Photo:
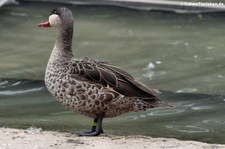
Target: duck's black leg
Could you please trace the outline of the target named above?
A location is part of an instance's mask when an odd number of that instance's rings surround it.
[[[86,132],[78,133],[79,136],[97,136],[101,134],[102,133],[103,133],[102,127],[102,123],[104,115],[105,114],[98,114],[96,118],[95,118],[93,123],[91,132]],[[96,123],[97,121],[97,125]]]
[[[99,119],[95,118],[92,124],[91,132],[95,132],[96,130],[96,128],[98,120]]]

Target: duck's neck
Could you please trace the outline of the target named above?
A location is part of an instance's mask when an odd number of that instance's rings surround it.
[[[73,57],[72,48],[73,31],[73,24],[65,26],[63,26],[59,27],[61,28],[56,28],[56,41],[51,55],[51,59],[59,60],[62,61],[69,60]]]

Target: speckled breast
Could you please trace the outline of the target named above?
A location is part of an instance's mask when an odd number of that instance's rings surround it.
[[[115,92],[111,91],[107,88],[95,83],[86,82],[78,79],[79,77],[72,76],[66,68],[60,69],[59,64],[56,69],[54,65],[48,65],[45,75],[45,82],[46,86],[49,91],[56,99],[58,101],[65,106],[70,109],[81,113],[87,116],[91,117],[95,117],[99,113],[105,113],[105,117],[113,117],[127,112],[132,111],[131,100],[126,98]]]

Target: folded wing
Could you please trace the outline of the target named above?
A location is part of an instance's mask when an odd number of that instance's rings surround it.
[[[123,70],[117,67],[112,65],[105,62],[97,61],[93,59],[89,58],[83,58],[85,59],[78,60],[74,60],[72,66],[73,66],[71,69],[71,73],[78,75],[83,78],[87,79],[88,81],[95,82],[101,84],[105,86],[108,86],[112,88],[121,94],[131,97],[139,97],[149,99],[154,99],[156,98],[159,91],[155,89],[151,89],[146,86],[143,84],[135,80],[130,74]]]

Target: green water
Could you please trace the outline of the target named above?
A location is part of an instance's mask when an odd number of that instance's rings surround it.
[[[224,51],[225,43],[225,13],[183,15],[174,13],[139,11],[116,7],[96,6],[78,6],[66,5],[72,10],[75,17],[75,29],[73,46],[75,57],[82,57],[87,56],[110,62],[127,70],[138,80],[149,86],[160,89],[162,93],[160,98],[177,106],[171,109],[155,109],[137,113],[130,113],[104,121],[105,134],[117,134],[121,135],[140,134],[161,137],[173,137],[181,139],[188,139],[214,143],[225,143],[225,115],[225,97],[224,93],[225,85],[225,55]],[[46,20],[52,9],[62,5],[51,3],[27,3],[23,2],[19,5],[7,6],[0,8],[0,102],[0,126],[26,128],[33,125],[46,129],[63,131],[80,130],[88,130],[91,119],[69,111],[60,106],[49,94],[44,86],[43,79],[46,64],[55,41],[55,32],[53,28],[38,28],[37,24]]]

